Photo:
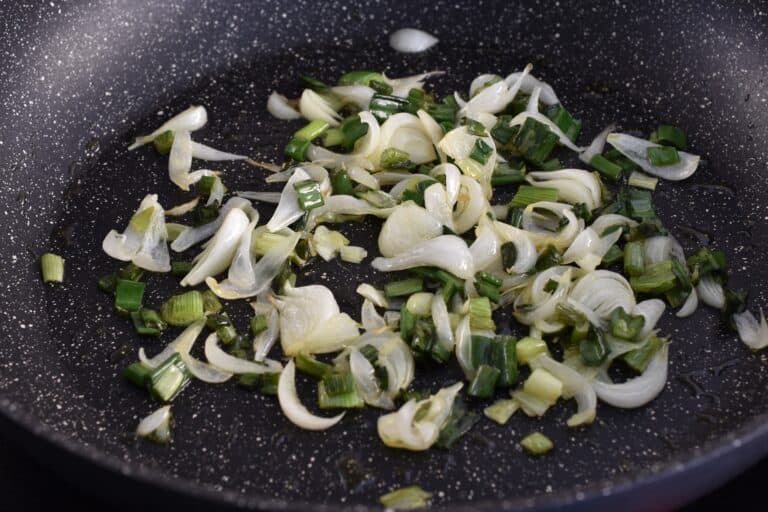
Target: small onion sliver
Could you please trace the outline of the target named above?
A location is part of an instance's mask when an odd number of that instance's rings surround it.
[[[427,32],[418,29],[410,28],[403,28],[392,33],[389,37],[389,44],[395,51],[406,53],[419,53],[427,50],[440,41]]]
[[[345,411],[334,417],[326,418],[317,416],[308,411],[299,400],[296,390],[295,383],[295,364],[292,358],[283,370],[279,378],[277,395],[280,406],[283,412],[290,421],[296,425],[304,429],[316,431],[325,430],[337,424],[344,416]]]

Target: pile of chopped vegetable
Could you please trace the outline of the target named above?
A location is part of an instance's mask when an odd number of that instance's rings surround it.
[[[383,443],[396,449],[417,450],[451,446],[484,416],[503,425],[517,412],[539,418],[560,401],[575,400],[575,411],[566,424],[573,428],[594,422],[598,401],[619,408],[638,408],[652,401],[665,387],[671,341],[655,327],[668,306],[680,317],[691,315],[701,302],[719,312],[753,350],[768,346],[768,325],[744,309],[744,294],[728,289],[724,254],[704,246],[688,256],[657,215],[652,195],[660,180],[682,180],[695,173],[700,158],[688,152],[684,131],[662,124],[646,139],[604,128],[586,147],[578,144],[583,124],[561,104],[551,86],[532,76],[531,66],[507,76],[480,75],[467,91],[439,98],[424,90],[424,82],[439,72],[394,79],[375,71],[353,71],[341,76],[335,86],[303,76],[304,91],[296,101],[273,92],[266,107],[276,118],[308,120],[286,144],[284,165],[248,161],[269,171],[265,183],[284,183],[282,191],[228,191],[220,173],[192,167],[196,160],[246,160],[244,156],[219,151],[192,140],[192,134],[208,121],[202,106],[189,107],[129,148],[152,143],[159,153],[168,155],[169,180],[196,197],[167,211],[154,193],[145,197],[122,232],[110,231],[102,242],[105,253],[128,264],[98,281],[101,289],[114,296],[115,311],[130,318],[139,335],[175,338],[159,353],[150,357],[142,350],[123,376],[162,403],[171,402],[193,379],[216,385],[236,377],[241,386],[276,396],[283,413],[296,427],[323,431],[341,422],[347,411],[367,406],[383,409],[376,428]],[[360,313],[340,311],[333,291],[320,284],[297,282],[297,271],[315,257],[366,266],[394,275],[381,290],[369,283],[353,283],[364,300]],[[144,306],[145,272],[172,272],[188,290],[153,309]],[[378,218],[378,255],[354,246],[335,226],[369,216]],[[440,372],[440,366],[458,363],[466,379],[426,393],[410,389],[417,371]],[[172,412],[166,404],[141,422],[136,434],[162,442],[170,441]],[[253,308],[249,333],[237,331],[221,301],[248,300]],[[537,456],[553,449],[551,441],[536,431],[519,443]],[[46,254],[42,268],[46,281],[61,282],[64,262]],[[295,386],[296,370],[316,381],[317,397],[299,397]],[[493,312],[511,311],[521,338],[498,328]],[[608,375],[614,364],[635,376],[617,384]],[[205,329],[204,360],[192,356],[192,348]],[[256,206],[275,205],[271,217],[263,220]],[[561,161],[575,158],[580,168],[563,168]],[[305,406],[307,402],[331,414],[317,415]],[[174,336],[165,332],[172,326],[184,329]],[[181,216],[184,225],[168,221]]]

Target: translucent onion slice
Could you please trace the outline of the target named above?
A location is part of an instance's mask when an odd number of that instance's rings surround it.
[[[296,167],[282,191],[280,200],[271,218],[266,224],[267,228],[270,232],[275,232],[285,228],[303,216],[305,212],[301,208],[298,202],[298,196],[293,184],[298,182],[311,179],[310,175],[301,167]]]
[[[167,121],[157,129],[148,135],[137,137],[134,143],[127,149],[131,150],[153,141],[158,136],[167,131],[177,132],[182,131],[190,132],[195,131],[203,126],[207,123],[207,110],[202,106],[191,106],[186,110],[178,114]]]
[[[292,107],[290,105],[286,97],[274,91],[270,95],[267,102],[267,108],[268,112],[278,119],[287,120],[292,120],[301,118],[301,113],[297,111]]]
[[[136,435],[140,437],[146,437],[150,435],[171,419],[171,406],[167,405],[160,408],[141,420],[136,430]]]
[[[358,349],[353,349],[350,353],[349,360],[350,371],[354,379],[357,390],[366,404],[385,409],[394,409],[394,404],[393,400],[382,392],[375,376],[375,369],[368,359],[360,353]]]
[[[495,221],[493,225],[500,238],[502,243],[510,242],[514,244],[517,255],[514,265],[511,268],[503,270],[516,274],[523,274],[531,270],[535,265],[538,255],[535,244],[527,231],[515,227],[499,221]]]
[[[418,29],[410,28],[402,28],[389,35],[389,44],[396,51],[404,53],[419,53],[427,50],[439,42],[437,38],[426,32]]]
[[[593,157],[603,152],[608,135],[614,131],[616,127],[614,123],[611,123],[597,135],[586,149],[579,154],[579,159],[585,163],[590,164]]]
[[[310,89],[305,89],[299,101],[299,110],[304,118],[311,121],[316,120],[324,121],[333,127],[339,126],[341,117],[336,111],[333,105],[324,97]]]
[[[681,307],[676,313],[676,317],[680,318],[684,318],[690,316],[695,312],[698,307],[699,302],[697,293],[696,288],[692,289],[683,305]]]
[[[171,245],[171,249],[177,252],[182,252],[196,244],[211,237],[219,228],[231,210],[236,208],[242,210],[253,220],[258,220],[258,212],[252,207],[250,202],[246,199],[238,197],[232,197],[222,206],[216,219],[208,223],[195,227],[188,227],[182,231],[180,235],[175,239]]]
[[[225,152],[197,142],[192,141],[192,154],[193,158],[209,161],[230,161],[245,160],[249,158],[247,156]]]
[[[638,339],[645,339],[652,331],[661,317],[666,307],[665,303],[659,299],[648,299],[637,304],[632,314],[635,315],[642,315],[644,319],[644,324],[642,329],[638,335]]]
[[[620,384],[599,381],[595,381],[592,385],[599,399],[604,402],[615,407],[624,408],[635,408],[640,407],[648,403],[658,396],[664,388],[667,380],[668,352],[668,345],[665,344],[654,356],[643,374],[635,378]]]
[[[267,329],[255,336],[253,340],[254,360],[261,363],[267,356],[278,339],[279,333],[279,315],[275,307],[266,302],[257,301],[251,304],[254,310],[254,314],[267,316]]]
[[[356,292],[366,299],[371,301],[375,306],[385,308],[389,307],[389,302],[383,291],[378,289],[367,283],[362,283],[357,287]]]
[[[378,237],[378,246],[382,255],[386,257],[394,257],[407,251],[414,246],[424,241],[429,240],[441,235],[443,231],[442,223],[423,208],[411,202],[407,202],[395,207],[392,212],[383,224]]]
[[[106,235],[102,243],[102,248],[109,256],[122,261],[131,261],[138,266],[154,272],[170,272],[170,259],[167,242],[167,231],[163,207],[157,201],[157,195],[151,194],[144,197],[134,215],[123,233],[112,230]]]
[[[316,431],[325,430],[337,424],[344,416],[345,411],[335,417],[327,418],[317,416],[308,411],[299,400],[296,390],[295,383],[295,362],[291,359],[281,373],[278,384],[278,401],[283,412],[290,421],[303,429]]]
[[[601,185],[594,173],[578,169],[562,169],[562,170],[542,172],[531,172],[526,175],[526,179],[531,185],[557,189],[560,201],[573,204],[584,203],[591,210],[602,206],[602,198]]]
[[[371,99],[375,92],[373,89],[364,85],[350,85],[346,86],[337,86],[331,87],[331,92],[340,99],[343,104],[353,104],[359,109],[364,111],[368,110]]]
[[[254,362],[232,356],[220,348],[218,335],[214,332],[209,335],[205,342],[204,349],[205,355],[210,364],[224,371],[234,374],[253,374],[278,373],[282,370],[282,366],[279,362],[265,358],[262,362]]]
[[[567,420],[567,426],[572,427],[593,423],[596,415],[597,396],[589,381],[578,372],[544,354],[540,354],[531,360],[530,365],[532,369],[539,368],[545,369],[563,383],[563,399],[575,398],[578,408],[577,412]]]
[[[504,80],[509,86],[519,81],[520,83],[520,91],[526,94],[531,94],[536,87],[541,87],[540,101],[547,105],[554,105],[560,103],[552,87],[548,84],[523,71],[510,74]]]
[[[325,204],[315,209],[311,210],[306,224],[305,231],[310,231],[314,229],[317,224],[327,222],[331,223],[344,221],[351,217],[360,217],[368,215],[372,215],[381,218],[387,218],[393,210],[393,208],[380,208],[372,206],[368,201],[347,195],[331,195],[325,198]]]
[[[191,170],[192,162],[192,143],[190,131],[179,131],[174,132],[174,137],[169,156],[168,167],[169,177],[171,181],[183,190],[188,191],[192,182],[189,175]]]
[[[712,275],[707,274],[701,278],[696,287],[696,290],[700,299],[708,306],[718,309],[722,309],[725,305],[725,297],[722,285],[712,277]]]
[[[607,142],[649,174],[665,179],[675,181],[683,180],[691,176],[696,170],[700,160],[699,156],[690,154],[682,151],[678,151],[680,162],[676,164],[667,166],[655,166],[651,164],[647,157],[647,149],[655,147],[662,147],[658,144],[625,134],[617,133],[611,133],[607,138]]]
[[[751,312],[746,310],[742,313],[732,315],[733,320],[740,338],[747,346],[754,350],[759,350],[768,346],[768,326],[761,307],[760,312],[760,318],[759,322]]]
[[[419,266],[434,266],[444,269],[462,279],[469,279],[474,276],[475,270],[472,255],[464,240],[454,235],[442,235],[431,239],[420,242],[412,246],[408,250],[390,258],[378,257],[372,261],[372,265],[375,269],[385,272],[408,269]]]
[[[455,343],[448,310],[445,302],[439,290],[433,297],[431,304],[431,317],[434,324],[438,344],[448,353],[453,352]]]
[[[237,196],[250,200],[273,204],[278,204],[282,195],[280,192],[270,192],[248,191],[237,191],[233,193]]]
[[[392,94],[397,96],[406,97],[411,89],[416,89],[423,90],[425,80],[431,77],[440,75],[444,73],[443,71],[433,71],[425,73],[394,79],[384,76],[385,82],[393,88]]]
[[[188,213],[196,208],[200,200],[200,196],[193,199],[193,200],[183,203],[165,211],[166,218],[167,217],[182,216],[187,213]]]
[[[233,375],[232,373],[221,370],[210,364],[199,360],[193,357],[189,354],[181,354],[182,359],[190,373],[197,379],[209,384],[216,384],[223,383],[229,380]]]
[[[361,308],[361,323],[365,332],[374,332],[386,327],[386,323],[384,319],[377,311],[373,303],[367,299],[365,299]]]
[[[578,280],[571,291],[569,296],[575,300],[580,302],[593,311],[599,317],[604,328],[609,322],[611,313],[618,307],[622,307],[626,312],[635,310],[636,303],[633,291],[626,279],[620,274],[605,270],[598,270],[587,274]]]
[[[199,320],[189,325],[175,340],[170,343],[159,353],[152,358],[148,358],[142,346],[139,351],[139,360],[144,364],[150,368],[156,368],[175,353],[185,354],[189,353],[196,339],[202,331],[205,326],[205,320]]]

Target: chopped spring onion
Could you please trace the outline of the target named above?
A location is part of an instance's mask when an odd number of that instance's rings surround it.
[[[679,128],[669,125],[661,125],[653,132],[652,132],[649,138],[652,142],[667,146],[673,146],[680,150],[687,150],[687,139],[685,133]]]
[[[356,389],[354,378],[350,373],[338,374],[329,373],[324,375],[318,385],[318,401],[320,409],[340,408],[345,409],[360,408],[364,407],[365,403],[359,395]]]
[[[284,150],[285,156],[298,162],[304,162],[307,156],[307,152],[311,144],[309,140],[294,138],[289,141]]]
[[[142,419],[137,427],[136,432],[137,437],[141,437],[160,444],[165,444],[171,442],[171,428],[173,421],[173,417],[170,404],[158,409],[146,417]]]
[[[639,275],[630,277],[630,283],[632,288],[635,292],[642,293],[657,294],[666,292],[672,290],[675,286],[678,278],[673,270],[673,260],[666,260],[647,267],[643,273]]]
[[[354,185],[347,172],[341,169],[333,169],[330,173],[331,186],[334,194],[352,195],[354,192]]]
[[[391,282],[385,285],[384,292],[387,298],[391,298],[408,296],[423,291],[423,279],[416,277],[403,280]]]
[[[518,378],[517,349],[517,341],[514,337],[506,335],[499,335],[494,340],[491,350],[491,360],[494,367],[500,370],[500,375],[496,386],[507,388],[512,386],[517,382]]]
[[[307,141],[311,141],[322,136],[329,127],[328,122],[317,119],[312,121],[293,134],[294,139],[298,139]]]
[[[624,252],[624,270],[627,275],[634,277],[642,275],[645,271],[644,243],[640,241],[633,241],[625,243]]]
[[[302,352],[297,354],[294,360],[296,366],[300,371],[318,379],[321,379],[333,372],[333,367],[330,365],[322,362],[308,354]]]
[[[411,486],[400,488],[383,495],[379,499],[380,503],[389,510],[412,510],[421,508],[425,508],[429,506],[429,500],[433,495],[425,491],[417,485],[411,485]]]
[[[528,116],[521,126],[512,143],[523,156],[527,160],[533,163],[541,163],[545,161],[553,150],[559,139],[557,135],[550,130],[548,126]]]
[[[174,138],[173,131],[167,130],[156,137],[153,141],[153,145],[156,151],[161,155],[167,155],[170,153]]]
[[[52,253],[46,253],[41,256],[41,269],[43,281],[45,283],[62,283],[64,276],[64,260],[62,257]]]
[[[147,382],[150,393],[159,400],[163,402],[168,402],[172,400],[191,382],[190,373],[180,354],[175,353],[162,363],[149,374]]]
[[[581,131],[582,124],[580,120],[575,119],[560,103],[548,106],[545,112],[548,118],[552,120],[557,127],[572,141],[576,140]]]
[[[524,391],[550,405],[555,403],[561,396],[563,392],[563,383],[547,371],[541,368],[536,368],[531,373],[524,383],[523,388]]]
[[[256,314],[251,318],[250,323],[250,328],[253,335],[256,336],[260,334],[268,328],[268,321],[266,316],[262,314]]]
[[[658,178],[653,177],[639,171],[633,171],[630,175],[628,182],[628,185],[631,186],[646,189],[651,191],[655,190],[658,183]]]
[[[621,178],[623,171],[622,167],[612,162],[602,155],[598,154],[593,156],[589,163],[591,167],[597,170],[600,174],[613,182],[617,182]]]
[[[294,182],[293,186],[296,191],[298,203],[301,209],[305,211],[309,211],[315,208],[322,206],[324,203],[323,197],[318,183],[312,180],[306,180],[302,181]]]
[[[545,187],[539,187],[527,185],[521,185],[518,189],[515,195],[509,203],[509,206],[524,208],[531,204],[544,201],[549,202],[557,202],[559,197],[558,189]]]
[[[187,261],[171,261],[171,273],[176,276],[183,276],[189,273],[194,266],[194,263]]]
[[[435,444],[435,446],[446,449],[450,449],[459,439],[471,430],[480,419],[478,415],[473,412],[468,412],[467,408],[461,399],[457,398],[454,402],[450,415],[441,429],[438,439]]]
[[[537,456],[545,454],[554,448],[554,444],[549,438],[538,432],[534,432],[523,439],[520,443],[521,446],[532,455]]]
[[[130,313],[133,324],[135,329],[138,334],[144,335],[159,336],[167,327],[167,323],[163,321],[158,313],[150,309],[142,308],[138,311],[135,311]]]
[[[667,146],[662,146],[660,147],[649,147],[646,151],[647,158],[651,165],[661,167],[674,165],[680,162],[680,158],[676,148]]]
[[[653,357],[664,345],[665,341],[662,339],[652,335],[641,347],[630,351],[624,354],[622,358],[628,366],[640,374],[644,373]]]
[[[469,386],[468,391],[468,395],[478,398],[489,398],[493,395],[501,373],[499,369],[493,367],[486,364],[482,364],[477,367],[476,373]]]
[[[622,307],[617,307],[611,314],[611,333],[615,336],[627,340],[635,340],[642,330],[644,326],[645,320],[642,315],[631,315],[625,311]]]
[[[549,350],[545,341],[541,339],[532,337],[525,337],[516,343],[516,359],[521,364],[527,364],[539,354],[549,354]]]
[[[115,291],[115,308],[117,312],[126,315],[132,312],[137,312],[141,307],[145,287],[145,283],[123,279],[118,279]]]
[[[472,159],[479,163],[485,165],[488,160],[494,149],[489,145],[482,139],[478,138],[475,143],[468,157]]]
[[[160,312],[162,319],[170,325],[177,326],[187,326],[204,317],[205,313],[203,295],[201,292],[195,290],[185,293],[173,296],[161,305]]]
[[[494,331],[496,327],[492,317],[492,308],[490,300],[486,297],[478,297],[469,299],[469,305],[470,325],[472,329],[481,330],[487,330]]]
[[[505,425],[511,417],[520,407],[519,403],[513,399],[499,399],[491,405],[485,408],[483,412],[485,416],[501,425]]]
[[[605,338],[605,335],[601,329],[593,326],[588,332],[587,336],[579,342],[579,350],[582,360],[586,366],[596,367],[602,365],[607,358],[610,352],[610,348]]]

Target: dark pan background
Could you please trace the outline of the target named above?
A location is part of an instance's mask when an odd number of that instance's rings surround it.
[[[126,153],[127,141],[192,103],[207,105],[211,122],[195,139],[229,150],[275,161],[295,124],[276,123],[263,108],[270,89],[296,95],[299,74],[310,73],[328,81],[351,68],[384,68],[392,76],[440,68],[448,73],[434,85],[439,93],[462,89],[480,72],[506,73],[533,62],[536,75],[552,83],[566,107],[584,120],[584,142],[612,120],[625,130],[649,131],[661,121],[683,126],[703,162],[695,177],[678,185],[663,183],[656,195],[662,218],[689,251],[703,242],[727,252],[734,286],[750,289],[752,305],[763,305],[766,280],[766,96],[766,6],[755,3],[680,2],[634,3],[438,2],[405,4],[298,2],[109,2],[0,4],[0,158],[4,244],[0,277],[0,425],[48,464],[87,474],[102,491],[136,497],[144,485],[184,494],[191,503],[213,502],[253,507],[334,509],[375,503],[378,496],[395,487],[416,482],[435,493],[435,504],[456,510],[470,506],[486,510],[558,506],[565,503],[582,510],[606,510],[629,499],[637,509],[670,507],[703,492],[768,452],[766,356],[750,354],[709,310],[679,321],[667,315],[660,325],[674,340],[668,388],[650,407],[629,412],[600,407],[599,420],[587,429],[572,431],[563,426],[574,405],[565,402],[540,422],[517,417],[504,428],[484,421],[452,450],[412,454],[385,449],[374,433],[377,410],[351,414],[339,427],[323,433],[300,432],[280,416],[277,401],[234,388],[193,385],[173,404],[178,421],[173,444],[166,448],[130,441],[130,431],[155,405],[119,378],[119,371],[133,360],[139,342],[126,322],[113,318],[109,299],[95,291],[94,278],[116,267],[98,248],[107,230],[123,226],[144,194],[157,191],[167,207],[186,199],[168,183],[163,160],[149,150]],[[319,280],[336,290],[342,307],[356,316],[360,303],[354,292],[357,282],[382,280],[364,269],[336,262],[308,267],[304,281]],[[388,48],[386,34],[412,24],[439,36],[441,44],[422,56],[401,56]],[[39,283],[37,257],[49,248],[68,258],[67,284],[57,289]],[[549,456],[533,460],[521,453],[516,441],[534,429],[553,437],[558,448]],[[242,164],[223,166],[230,189],[261,189],[261,172]],[[435,389],[459,375],[456,370],[425,372],[417,384]],[[167,296],[171,280],[152,278],[147,303],[157,305]],[[374,222],[343,230],[356,242],[363,243]],[[232,307],[238,323],[245,328],[245,310]],[[163,343],[142,340],[150,349]],[[696,238],[685,226],[704,232]]]

